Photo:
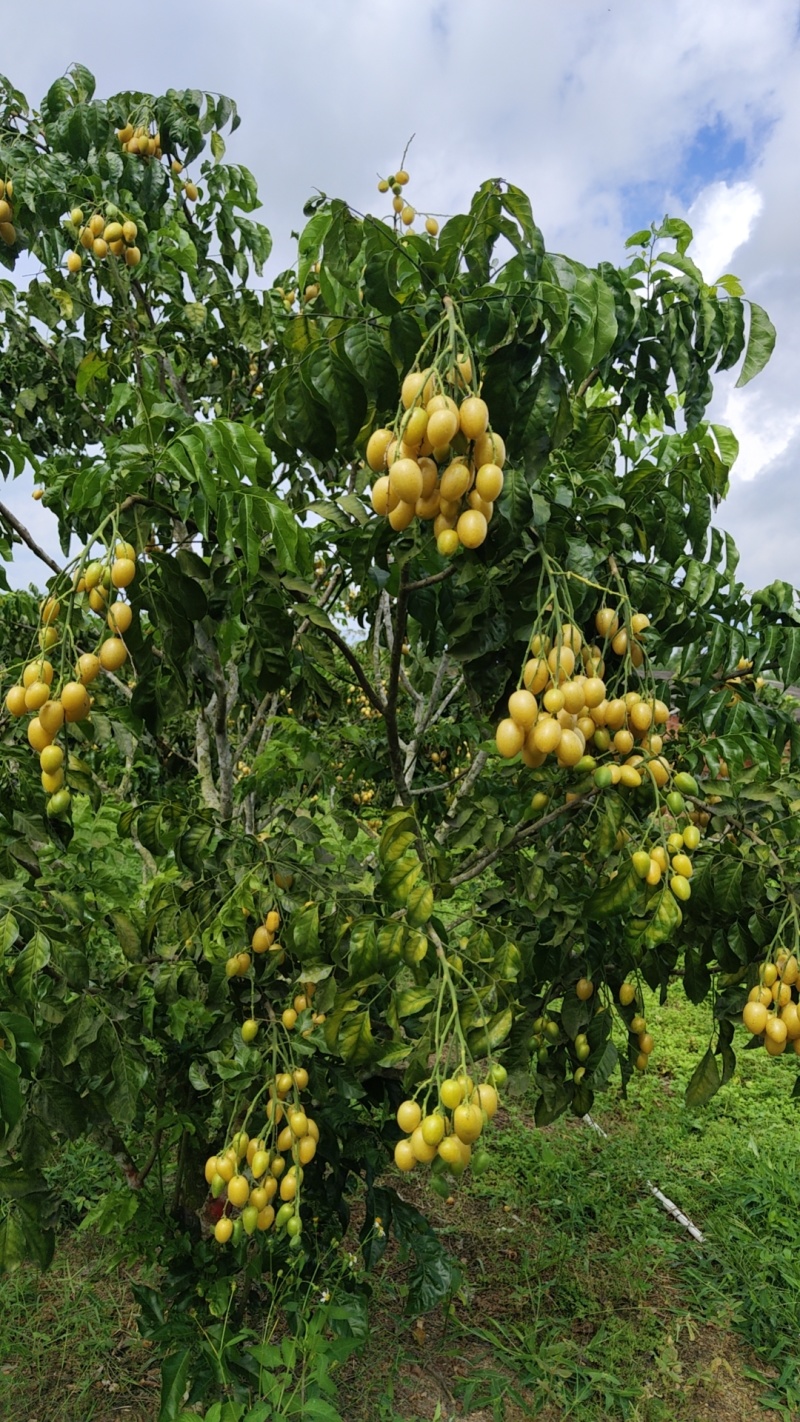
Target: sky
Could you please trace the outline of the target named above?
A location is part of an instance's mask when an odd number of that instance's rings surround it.
[[[238,104],[243,124],[228,142],[228,159],[254,171],[275,242],[272,273],[292,260],[291,232],[302,223],[302,202],[315,190],[347,198],[357,209],[381,213],[375,178],[397,166],[410,136],[408,198],[420,209],[443,215],[463,210],[477,186],[490,176],[508,179],[527,191],[548,247],[592,264],[623,261],[625,236],[668,214],[686,218],[696,231],[692,254],[709,280],[733,270],[778,327],[776,350],[766,371],[742,391],[734,389],[735,373],[718,378],[711,416],[732,426],[742,445],[729,496],[716,520],[735,537],[742,553],[739,575],[750,589],[779,577],[800,584],[795,473],[800,467],[800,4],[781,0],[675,0],[667,7],[641,0],[266,0],[137,1],[134,19],[116,7],[95,9],[85,25],[59,0],[37,0],[33,7],[5,5],[0,69],[36,104],[57,76],[76,60],[93,70],[101,97],[121,90],[193,87],[228,93]],[[0,496],[58,558],[57,542],[47,512],[31,501],[28,479],[0,487]],[[11,578],[15,586],[41,580],[42,566],[28,553],[17,555]]]

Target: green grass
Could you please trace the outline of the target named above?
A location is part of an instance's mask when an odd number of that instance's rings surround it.
[[[375,1282],[373,1324],[366,1350],[341,1368],[339,1406],[344,1422],[444,1422],[465,1416],[484,1422],[751,1422],[757,1415],[796,1422],[800,1414],[800,1262],[793,1231],[800,1214],[800,1117],[790,1093],[798,1067],[795,1057],[768,1058],[763,1051],[740,1051],[734,1079],[705,1107],[691,1112],[682,1102],[685,1085],[709,1043],[709,1011],[677,1000],[661,1008],[648,996],[645,1013],[656,1043],[650,1072],[632,1082],[626,1103],[616,1089],[597,1097],[593,1115],[608,1139],[571,1117],[541,1132],[532,1125],[533,1096],[513,1096],[487,1133],[494,1166],[480,1181],[467,1178],[451,1206],[431,1194],[423,1170],[391,1182],[435,1219],[462,1270],[464,1285],[451,1306],[421,1321],[405,1315],[405,1269],[391,1249]],[[90,1236],[68,1231],[49,1275],[23,1270],[5,1282],[0,1331],[0,1418],[12,1422],[47,1416],[49,1422],[150,1422],[157,1412],[157,1377],[146,1349],[136,1340],[134,1311],[125,1279],[110,1271],[113,1254]],[[91,1202],[94,1186],[92,1153],[76,1146],[71,1167],[71,1221]],[[700,1245],[663,1211],[646,1187],[650,1179],[704,1232]]]

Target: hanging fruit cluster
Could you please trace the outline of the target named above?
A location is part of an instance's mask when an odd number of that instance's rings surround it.
[[[112,590],[126,589],[136,577],[136,554],[131,544],[119,542],[103,559],[82,564],[71,588],[63,596],[50,595],[42,602],[37,638],[41,651],[23,667],[19,682],[10,688],[5,697],[6,710],[17,719],[29,714],[27,733],[29,744],[39,754],[42,786],[47,795],[46,814],[57,819],[67,814],[72,800],[66,783],[66,726],[89,717],[92,701],[87,688],[103,671],[118,672],[129,655],[123,637],[133,621],[130,603],[117,598],[108,605]],[[78,653],[73,669],[66,670],[68,651],[77,652],[69,622],[62,628],[62,596],[69,608],[84,595],[93,611],[104,616],[111,635],[101,634],[95,651]],[[61,645],[59,676],[47,655]],[[57,742],[63,734],[64,746]]]
[[[13,181],[9,179],[4,180],[0,179],[0,238],[6,246],[12,246],[16,243],[17,235],[13,220],[14,215],[12,202],[13,192]]]
[[[396,533],[407,529],[415,519],[432,522],[439,554],[450,557],[462,546],[475,550],[485,542],[495,503],[503,487],[506,452],[503,439],[491,430],[488,406],[478,393],[471,354],[450,302],[446,316],[429,338],[433,340],[447,323],[447,338],[431,366],[409,372],[402,383],[399,412],[393,426],[373,430],[365,450],[368,468],[379,476],[372,485],[371,500],[375,512],[386,517]]]
[[[408,171],[401,167],[397,172],[379,180],[377,189],[382,195],[391,191],[393,195],[392,204],[396,220],[409,231],[413,231],[412,225],[418,213],[408,201],[404,190],[410,179]],[[436,218],[429,214],[425,219],[425,231],[434,238],[439,232],[439,224]]]
[[[448,1194],[447,1173],[458,1178],[470,1164],[476,1174],[482,1174],[490,1164],[489,1153],[477,1144],[487,1124],[496,1114],[499,1104],[497,1086],[503,1084],[506,1078],[505,1068],[494,1063],[485,1082],[476,1087],[465,1068],[437,1083],[437,1105],[428,1111],[430,1092],[421,1107],[418,1101],[409,1099],[402,1102],[396,1113],[397,1124],[405,1135],[395,1144],[394,1161],[400,1172],[409,1172],[419,1164],[429,1165],[440,1193]]]
[[[117,130],[117,136],[123,151],[144,158],[154,157],[159,160],[162,156],[161,139],[158,129],[151,133],[148,127],[143,125],[135,127],[129,122],[121,129]]]
[[[138,228],[136,222],[130,219],[119,220],[119,215],[115,209],[109,218],[96,210],[84,224],[84,212],[79,206],[70,211],[69,222],[76,231],[79,245],[98,260],[104,260],[110,256],[122,259],[128,267],[137,267],[141,260],[141,249],[137,246]],[[66,255],[67,270],[72,274],[77,274],[82,269],[83,259],[76,249]]]
[[[267,1124],[263,1134],[251,1138],[244,1129],[237,1131],[228,1146],[205,1162],[205,1179],[215,1200],[225,1199],[224,1212],[216,1222],[214,1235],[218,1243],[238,1242],[241,1236],[267,1231],[273,1226],[287,1235],[291,1246],[299,1248],[302,1223],[300,1208],[304,1171],[316,1154],[319,1132],[316,1122],[305,1112],[299,1094],[307,1089],[310,1080],[305,1068],[297,1067],[277,1074],[263,1089],[269,1096],[266,1109]],[[257,1105],[257,1097],[249,1108],[248,1119]]]
[[[790,1047],[800,1057],[800,966],[794,953],[782,948],[772,961],[765,962],[760,968],[759,983],[752,988],[743,1012],[743,1023],[755,1037],[761,1038],[768,1054],[778,1056]]]
[[[560,766],[594,770],[597,761],[586,750],[618,758],[598,773],[598,785],[621,784],[633,788],[640,786],[645,773],[662,789],[670,777],[670,766],[661,754],[664,742],[658,728],[667,725],[670,707],[659,697],[633,689],[609,697],[605,673],[605,648],[585,644],[580,630],[570,621],[554,628],[551,636],[538,629],[531,638],[519,688],[508,699],[509,716],[496,727],[496,746],[505,759],[519,755],[530,768],[540,767],[551,754]],[[647,616],[634,613],[628,625],[621,628],[613,610],[601,607],[594,621],[597,629],[618,655],[628,654],[635,668],[641,665],[644,654],[638,638],[649,624]]]

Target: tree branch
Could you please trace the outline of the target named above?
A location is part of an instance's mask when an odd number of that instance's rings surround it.
[[[28,530],[4,504],[0,503],[0,517],[15,531],[22,542],[27,545],[30,550],[56,574],[61,574],[62,570],[56,562],[38,544]]]
[[[432,585],[441,582],[454,574],[456,565],[452,562],[447,568],[440,572],[418,580],[411,582],[406,586],[409,593]]]
[[[382,715],[386,715],[386,704],[376,692],[367,678],[360,663],[352,650],[336,630],[332,627],[323,626],[318,629],[331,640],[341,653],[354,672],[359,683],[373,707],[379,711]]]
[[[407,565],[403,565],[400,572],[400,583],[397,597],[389,673],[389,679],[384,714],[390,763],[398,799],[405,806],[411,802],[404,774],[403,756],[400,743],[397,718],[397,705],[403,645],[406,633],[408,606],[407,579]]]
[[[504,846],[488,852],[465,866],[462,872],[451,879],[452,885],[457,885],[475,877],[511,849],[540,831],[547,824],[584,806],[596,797],[597,791],[593,789],[561,806],[522,829]]]

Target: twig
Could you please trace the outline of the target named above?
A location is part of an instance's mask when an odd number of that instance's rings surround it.
[[[0,503],[0,515],[17,534],[23,543],[56,574],[60,575],[62,570],[56,562],[38,544],[28,530],[4,504]]]
[[[649,1180],[645,1181],[646,1187],[666,1212],[672,1216],[699,1244],[704,1242],[704,1235],[681,1210]],[[591,1115],[587,1113],[582,1117],[583,1123],[587,1125],[605,1140],[609,1139],[608,1134]]]

